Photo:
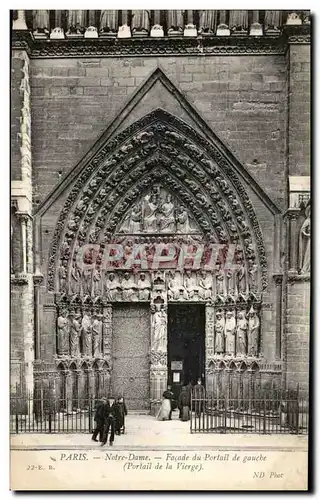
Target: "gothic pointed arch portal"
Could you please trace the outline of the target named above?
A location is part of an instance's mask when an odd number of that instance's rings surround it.
[[[70,361],[85,358],[92,366],[107,362],[110,383],[116,392],[123,391],[123,378],[118,375],[129,368],[123,352],[119,347],[113,366],[113,349],[128,334],[127,330],[119,333],[119,307],[127,319],[141,323],[143,316],[145,323],[143,342],[134,346],[132,358],[147,348],[150,358],[150,371],[145,370],[142,379],[138,372],[146,360],[137,359],[131,368],[130,387],[124,390],[131,394],[138,394],[139,408],[143,407],[157,405],[168,380],[167,332],[168,318],[168,303],[199,303],[205,317],[205,354],[202,358],[208,387],[217,385],[212,370],[226,356],[238,363],[245,358],[259,362],[260,346],[260,319],[262,291],[267,287],[267,261],[261,232],[255,212],[237,171],[227,154],[180,119],[161,109],[157,109],[131,125],[104,145],[83,168],[72,188],[59,216],[50,252],[48,274],[48,290],[54,292],[57,308],[57,330],[58,346],[70,344],[69,352],[58,352],[57,360],[64,356]],[[154,258],[159,247],[164,250],[162,266],[154,267]],[[100,370],[89,384],[90,393],[101,378]],[[134,315],[132,302],[138,303],[139,319]],[[147,314],[146,303],[150,303],[151,320],[142,315]],[[232,246],[232,258],[226,266],[226,255]],[[128,333],[132,345],[140,339]],[[214,245],[220,249],[212,259]],[[141,249],[138,257],[134,253],[137,246]],[[120,259],[117,253],[119,246],[123,250]],[[200,256],[195,267],[196,255],[200,248]],[[181,262],[180,254],[188,249]]]

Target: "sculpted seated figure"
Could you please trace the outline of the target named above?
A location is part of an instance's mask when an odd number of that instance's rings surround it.
[[[187,270],[185,275],[184,282],[184,286],[186,294],[186,298],[193,299],[197,299],[199,296],[199,287],[197,286],[195,277],[192,276],[192,272],[189,270]]]
[[[199,281],[199,295],[203,300],[207,300],[211,298],[212,292],[212,277],[211,275],[206,273],[206,271],[203,271],[201,277]]]
[[[169,276],[170,276],[168,286],[168,298],[171,300],[180,300],[181,298],[188,299],[188,294],[184,287],[182,285],[180,280],[180,276],[175,273],[176,272],[171,272]]]
[[[106,292],[107,300],[110,301],[116,301],[119,299],[121,291],[121,286],[118,278],[114,273],[110,273],[107,279],[106,284]]]
[[[138,294],[139,300],[148,300],[150,296],[150,292],[151,286],[150,280],[148,279],[144,273],[141,273],[137,284],[138,290]]]
[[[137,286],[132,278],[129,273],[125,273],[124,277],[121,283],[122,295],[123,300],[126,301],[131,301],[136,299],[136,296]]]

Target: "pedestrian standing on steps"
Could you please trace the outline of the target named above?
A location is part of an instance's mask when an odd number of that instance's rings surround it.
[[[115,403],[115,431],[116,435],[120,435],[121,434],[121,430],[122,428],[124,433],[125,425],[125,417],[127,414],[127,410],[125,402],[123,397],[122,396],[118,396],[117,400]]]
[[[107,403],[105,417],[106,417],[103,436],[101,446],[103,446],[107,443],[109,434],[110,431],[110,435],[109,442],[110,446],[113,446],[114,439],[115,433],[115,400],[113,396],[110,396],[108,400],[108,405]]]
[[[98,441],[97,437],[99,436],[99,441],[102,442],[106,416],[107,401],[105,397],[104,396],[97,404],[95,415],[94,419],[96,423],[96,426],[93,432],[92,439],[92,440],[96,442]]]

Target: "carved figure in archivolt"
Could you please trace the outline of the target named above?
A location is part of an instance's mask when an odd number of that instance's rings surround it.
[[[236,272],[237,291],[238,295],[244,295],[246,292],[246,281],[245,266],[242,264],[240,264]]]
[[[101,353],[102,331],[102,315],[98,313],[94,313],[93,316],[92,330],[93,338],[93,353],[94,357],[99,357]]]
[[[58,270],[58,288],[60,293],[67,293],[67,272],[66,268],[63,264],[61,260],[60,263]]]
[[[168,194],[167,197],[166,201],[161,205],[160,210],[160,216],[159,220],[160,228],[161,232],[174,232],[175,230],[175,219],[174,214],[175,208],[173,203],[172,202],[172,198],[171,194]]]
[[[225,321],[224,314],[222,310],[218,310],[216,313],[215,330],[215,353],[219,354],[223,354],[225,349]]]
[[[157,196],[153,194],[149,197],[151,198],[147,197],[144,201],[144,230],[147,232],[156,232],[157,230],[157,216],[156,216],[158,208],[158,203]]]
[[[91,295],[92,290],[92,286],[93,270],[89,268],[84,268],[82,272],[82,284],[83,294],[86,295]]]
[[[190,230],[189,220],[189,216],[187,210],[183,207],[182,206],[177,209],[177,215],[176,213],[177,221],[177,233],[188,233]]]
[[[255,264],[251,262],[250,265],[248,272],[249,276],[249,290],[254,292],[257,288],[257,276],[258,268],[257,264]]]
[[[235,343],[236,325],[236,321],[235,317],[234,312],[230,310],[226,312],[225,329],[225,351],[227,355],[234,355],[235,353]]]
[[[73,264],[70,275],[70,290],[72,294],[80,294],[81,288],[81,278],[82,276],[81,271],[77,265],[76,266],[76,262],[73,262]]]
[[[162,308],[160,304],[156,304],[156,309],[153,315],[152,320],[152,326],[153,336],[152,345],[151,349],[157,352],[165,352],[167,348],[167,314],[163,307]]]
[[[80,356],[80,347],[81,325],[81,314],[78,312],[72,312],[70,315],[71,320],[70,331],[70,352],[71,356]]]
[[[101,271],[99,267],[97,267],[93,270],[92,283],[92,294],[93,296],[97,296],[101,295],[101,284],[102,284],[101,280],[102,278]]]
[[[207,273],[204,269],[201,273],[201,276],[199,282],[199,295],[203,300],[207,300],[211,298],[212,294],[212,277],[211,273]]]
[[[128,227],[128,232],[131,233],[138,233],[141,231],[142,215],[142,208],[140,203],[137,204],[137,205],[132,208],[129,220]]]
[[[218,268],[216,274],[216,292],[218,297],[223,300],[224,299],[225,291],[225,273],[222,267],[221,266],[217,266]]]
[[[311,261],[311,253],[310,249],[311,235],[310,207],[311,206],[307,206],[306,211],[306,218],[300,230],[299,241],[299,268],[301,274],[310,273]]]
[[[117,301],[120,296],[121,290],[121,286],[118,277],[114,273],[110,273],[107,277],[106,284],[106,297],[108,301]]]
[[[92,324],[91,315],[90,311],[85,311],[83,317],[81,326],[82,332],[82,336],[83,354],[86,356],[92,356]]]
[[[70,325],[68,317],[67,312],[66,310],[63,310],[59,316],[57,320],[58,333],[57,346],[57,351],[59,355],[68,355],[69,353],[69,343]]]
[[[256,311],[253,307],[251,307],[248,314],[248,355],[254,356],[258,356],[259,344],[259,333],[260,321]]]
[[[145,273],[140,273],[140,276],[137,284],[138,292],[138,296],[139,300],[148,300],[150,296],[151,284],[149,278],[150,277],[146,277]]]
[[[242,356],[246,354],[247,352],[247,335],[248,323],[246,317],[246,311],[239,311],[238,313],[237,324],[236,347],[236,352],[237,356]]]
[[[195,296],[198,296],[199,292],[199,288],[196,283],[196,279],[194,275],[193,277],[191,270],[187,270],[185,273],[184,280],[184,286],[186,294],[185,295],[186,298],[191,299],[195,298]]]
[[[226,272],[226,280],[227,294],[229,295],[233,295],[234,291],[234,274],[232,270],[233,269],[227,269]]]
[[[124,301],[130,301],[135,299],[136,298],[137,286],[129,273],[125,273],[123,279],[121,283],[122,295]]]

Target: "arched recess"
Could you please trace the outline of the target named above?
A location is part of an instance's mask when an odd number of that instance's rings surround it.
[[[246,191],[229,158],[217,146],[209,141],[180,119],[161,109],[157,109],[124,130],[102,148],[85,167],[75,183],[62,209],[55,230],[49,257],[47,284],[50,291],[67,291],[69,278],[78,251],[84,243],[100,244],[103,249],[104,243],[121,236],[121,229],[128,218],[131,209],[145,196],[149,196],[155,185],[174,196],[183,209],[187,209],[190,220],[194,221],[193,234],[205,242],[216,242],[236,245],[238,258],[245,267],[248,279],[252,279],[252,288],[263,290],[267,285],[267,261],[262,235],[256,214]],[[143,230],[134,235],[136,241],[159,236],[158,231],[145,234]],[[183,240],[183,235],[171,234],[160,234],[163,239],[174,237]],[[62,282],[65,290],[60,289]]]

